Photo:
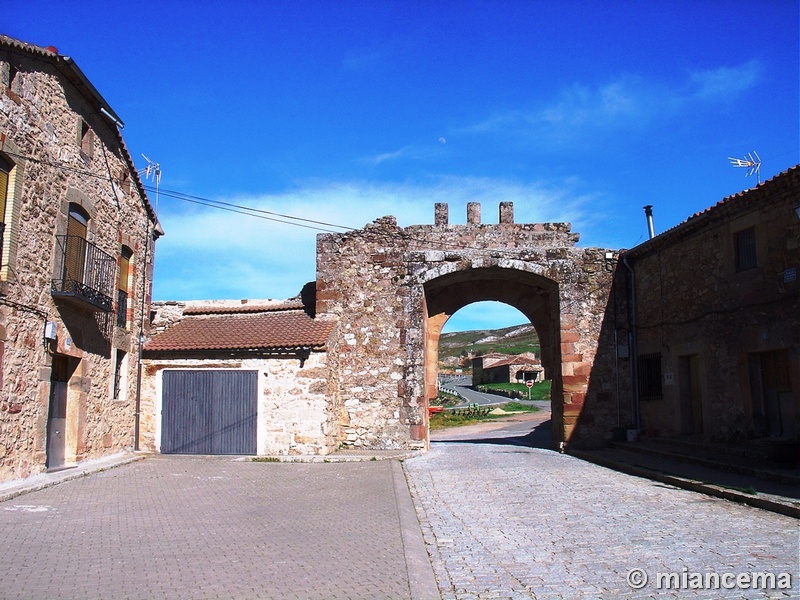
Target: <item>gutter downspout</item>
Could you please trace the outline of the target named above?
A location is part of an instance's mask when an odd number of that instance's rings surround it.
[[[140,301],[140,311],[138,349],[137,372],[135,405],[134,422],[134,451],[140,451],[140,418],[141,396],[143,346],[145,338],[144,334],[145,304],[145,296],[147,292],[148,266],[148,252],[151,244],[154,244],[154,240],[155,232],[151,233],[149,226],[147,232],[147,242],[145,245],[145,250],[142,273],[142,291]]]
[[[639,430],[641,427],[638,376],[637,322],[637,308],[636,295],[635,272],[628,260],[628,257],[623,255],[622,262],[629,271],[631,276],[629,289],[630,315],[629,349],[631,364],[632,391],[631,406],[631,413],[632,423],[635,429]]]

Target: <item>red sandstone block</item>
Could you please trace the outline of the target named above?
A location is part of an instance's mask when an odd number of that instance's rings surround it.
[[[423,425],[411,425],[410,428],[410,433],[412,441],[418,441],[425,440],[427,431],[426,427]]]
[[[561,333],[561,344],[572,342],[576,342],[580,340],[580,336],[578,332],[572,329],[566,330],[562,328]]]
[[[564,353],[562,347],[562,355],[561,359],[562,363],[566,362],[575,363],[583,363],[583,355],[581,354]],[[569,344],[571,350],[575,350],[572,348],[572,344]]]
[[[574,366],[574,375],[586,376],[588,377],[590,375],[592,367],[592,363],[583,362]]]

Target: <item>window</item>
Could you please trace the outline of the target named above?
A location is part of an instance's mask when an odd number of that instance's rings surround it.
[[[661,371],[661,353],[653,353],[655,354],[640,355],[638,358],[638,372],[639,396],[641,400],[654,400],[663,398]]]
[[[755,229],[752,227],[734,234],[735,264],[737,272],[754,268],[757,266],[756,251]]]
[[[127,355],[124,351],[117,349],[116,354],[114,371],[113,392],[113,399],[124,400],[124,391],[123,386],[127,381],[127,376],[126,367],[127,363],[126,358]]]
[[[123,246],[120,257],[117,300],[117,326],[123,328],[127,328],[127,316],[129,301],[129,287],[130,265],[131,259],[133,254],[130,248]]]
[[[65,259],[64,268],[66,280],[77,282],[83,282],[86,254],[86,243],[89,217],[78,205],[70,204],[68,218],[67,236],[65,247]]]
[[[8,189],[12,164],[0,155],[0,268],[5,263],[2,259],[4,255],[5,241],[5,233],[7,220],[6,215],[7,211]]]
[[[94,145],[94,135],[90,127],[85,121],[81,120],[81,126],[80,143],[82,156],[86,159],[91,159],[93,155]]]

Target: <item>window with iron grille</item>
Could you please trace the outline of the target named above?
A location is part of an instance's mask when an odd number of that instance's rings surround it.
[[[753,227],[734,233],[735,260],[736,270],[743,271],[757,267],[756,246],[755,231]]]
[[[641,400],[654,400],[663,398],[661,370],[661,353],[652,353],[654,354],[640,355],[638,358],[638,372],[639,396]]]

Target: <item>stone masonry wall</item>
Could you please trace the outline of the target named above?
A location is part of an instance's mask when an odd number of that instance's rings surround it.
[[[642,428],[664,435],[695,433],[723,442],[768,434],[752,394],[759,385],[751,363],[764,353],[780,351],[789,359],[780,365],[780,385],[786,400],[781,405],[784,437],[798,437],[800,408],[800,287],[796,274],[800,264],[800,220],[795,212],[800,191],[800,169],[796,168],[728,199],[629,252],[629,261],[635,270],[638,313],[638,355],[661,355],[662,398],[641,401]],[[757,266],[742,270],[736,268],[735,235],[751,227],[755,234]],[[695,394],[700,396],[701,412],[695,427],[690,427],[692,419],[686,400],[689,375],[685,370],[688,359],[695,357]]]
[[[153,225],[137,189],[116,129],[69,83],[54,64],[55,56],[9,48],[0,58],[0,154],[12,164],[0,268],[0,480],[19,478],[44,470],[47,458],[47,427],[53,355],[68,357],[70,375],[67,407],[66,458],[68,464],[133,447],[134,403],[136,392],[136,346],[144,293],[146,316],[150,282],[142,278],[151,271],[152,249],[148,247]],[[126,328],[117,327],[115,313],[96,313],[54,302],[50,293],[57,252],[55,234],[65,234],[69,202],[80,204],[90,215],[88,240],[116,259],[123,243],[133,249]],[[127,353],[122,361],[121,392],[114,398],[114,364],[119,352]],[[57,341],[46,342],[43,335],[46,322],[56,323]]]
[[[426,381],[432,369],[428,337],[436,338],[447,317],[467,303],[491,299],[503,301],[532,316],[543,343],[544,367],[554,373],[554,417],[559,440],[596,440],[603,437],[587,428],[580,432],[578,420],[587,402],[589,377],[614,271],[608,267],[604,251],[575,248],[578,237],[566,224],[514,224],[506,202],[502,208],[502,225],[479,224],[480,207],[470,206],[470,224],[453,226],[443,222],[448,212],[439,206],[436,211],[437,225],[400,228],[393,217],[384,217],[356,232],[318,235],[317,248],[317,314],[330,313],[340,318],[329,349],[337,410],[345,444],[378,448],[424,447],[427,439],[427,402]],[[610,400],[594,407],[598,414],[617,413]]]

